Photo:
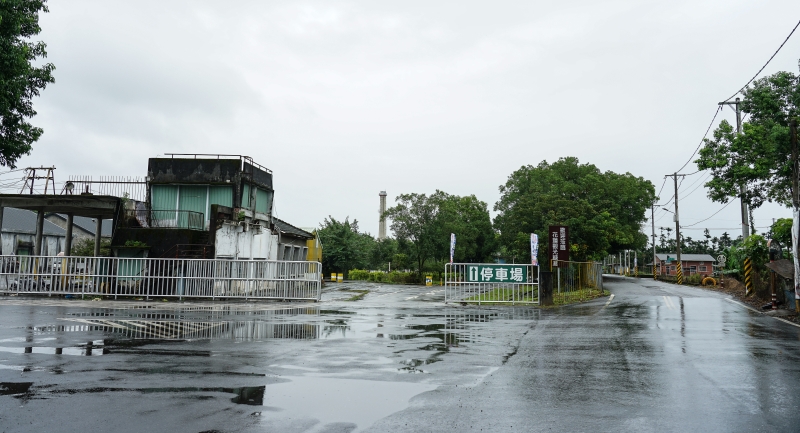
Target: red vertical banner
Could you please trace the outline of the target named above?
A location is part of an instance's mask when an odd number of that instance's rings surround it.
[[[569,261],[569,249],[568,226],[549,226],[549,247],[548,251],[552,266],[555,267],[559,267],[559,262],[565,261]]]

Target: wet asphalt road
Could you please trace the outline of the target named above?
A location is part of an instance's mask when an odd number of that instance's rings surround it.
[[[754,313],[716,293],[658,282],[610,277],[605,286],[614,295],[571,307],[544,310],[521,307],[468,307],[445,305],[440,288],[350,283],[328,286],[320,304],[275,303],[237,304],[36,300],[0,297],[0,431],[232,431],[340,432],[363,431],[720,431],[800,431],[800,328]],[[345,301],[355,294],[338,288],[371,290],[361,301]]]

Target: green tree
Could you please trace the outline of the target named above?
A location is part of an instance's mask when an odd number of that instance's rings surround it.
[[[479,263],[489,261],[496,248],[495,234],[488,209],[488,205],[484,202],[479,200],[473,195],[461,197],[438,191],[431,198],[435,201],[438,208],[436,219],[436,224],[438,228],[437,243],[437,259],[442,262],[449,261],[450,237],[451,232],[456,235],[456,247],[454,253],[454,261],[464,263]]]
[[[781,248],[791,252],[792,240],[791,232],[793,220],[790,218],[781,218],[772,223],[768,237],[775,240],[780,244]]]
[[[396,199],[397,205],[387,210],[385,216],[392,220],[391,227],[398,241],[398,251],[407,255],[415,263],[418,274],[424,271],[426,263],[433,261],[440,264],[449,261],[450,233],[455,234],[457,241],[453,260],[463,262],[480,262],[489,260],[495,249],[495,233],[492,226],[487,204],[479,200],[473,195],[460,197],[437,190],[434,194],[401,194]]]
[[[500,187],[501,197],[493,209],[498,212],[493,224],[500,233],[500,241],[517,261],[528,261],[530,254],[530,232],[540,235],[539,259],[542,264],[549,263],[546,252],[548,225],[569,225],[571,248],[570,255],[572,260],[600,260],[608,254],[622,250],[643,248],[647,243],[647,236],[639,230],[645,219],[645,212],[655,200],[655,189],[651,182],[627,173],[602,172],[593,164],[580,164],[577,158],[567,156],[549,165],[545,160],[537,166],[525,165],[510,175],[506,184]]]
[[[342,221],[338,221],[331,216],[325,219],[317,233],[323,246],[323,255],[322,264],[325,271],[344,272],[354,269],[368,268],[371,252],[375,243],[374,239],[368,234],[359,232],[358,221],[349,222],[349,217]]]
[[[38,66],[33,65],[38,59],[46,57],[46,46],[42,41],[34,42],[29,39],[40,33],[39,12],[47,12],[46,0],[0,0],[0,165],[14,168],[19,157],[30,153],[32,143],[38,140],[42,133],[42,129],[31,125],[27,120],[36,115],[32,102],[32,98],[39,95],[40,90],[45,88],[47,84],[55,82],[51,72],[56,68],[50,63]]]
[[[398,250],[398,244],[396,240],[391,238],[384,238],[386,239],[376,240],[370,253],[370,259],[369,268],[375,270],[388,270],[388,263],[392,261]]]
[[[78,256],[89,257],[94,256],[94,250],[95,242],[94,238],[83,238],[73,244],[70,254],[72,256]],[[107,257],[111,256],[111,239],[101,239],[100,252],[100,257]]]
[[[700,170],[711,170],[711,178],[705,185],[709,190],[708,195],[713,201],[725,203],[731,199],[741,197],[740,186],[747,185],[743,198],[752,208],[758,208],[765,201],[776,202],[791,207],[792,152],[789,137],[789,122],[800,114],[800,83],[797,76],[789,72],[780,72],[755,81],[744,91],[740,109],[751,116],[742,126],[742,135],[737,135],[734,127],[724,119],[714,132],[713,138],[706,139],[695,162]]]

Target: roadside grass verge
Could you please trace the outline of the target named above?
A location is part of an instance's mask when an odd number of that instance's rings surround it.
[[[603,296],[605,295],[595,288],[587,289],[574,290],[560,293],[554,292],[553,297],[554,306],[562,306],[592,300]]]

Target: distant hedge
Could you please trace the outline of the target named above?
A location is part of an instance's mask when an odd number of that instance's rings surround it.
[[[413,284],[421,283],[420,282],[419,278],[415,272],[404,272],[394,271],[388,272],[363,270],[356,269],[348,271],[348,280],[356,280],[377,282],[384,283]]]

